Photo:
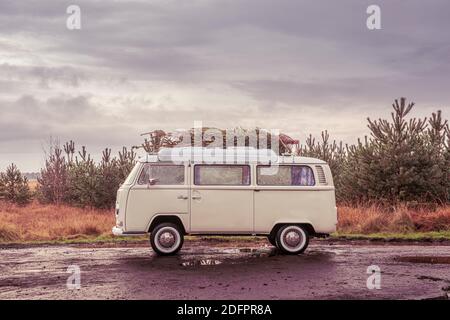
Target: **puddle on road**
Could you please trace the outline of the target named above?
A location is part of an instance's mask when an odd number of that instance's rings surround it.
[[[396,261],[414,263],[418,263],[439,264],[450,264],[450,256],[402,256],[400,257],[396,257],[395,259]]]
[[[221,253],[230,254],[250,253],[256,253],[265,251],[269,251],[259,248],[231,248],[227,249],[223,249],[220,251]]]
[[[199,260],[187,261],[180,264],[183,266],[188,267],[203,266],[207,266],[218,265],[222,263],[223,262],[219,260],[207,259],[202,259],[204,260]]]
[[[207,257],[200,258],[191,260],[187,260],[180,263],[181,266],[186,267],[209,266],[213,266],[221,264],[225,262],[233,264],[235,263],[244,262],[250,259],[257,258],[261,258],[275,256],[277,253],[276,249],[268,248],[269,249],[251,248],[233,248],[231,249],[227,249],[221,250],[220,255],[220,259],[210,258],[214,254],[209,253]]]

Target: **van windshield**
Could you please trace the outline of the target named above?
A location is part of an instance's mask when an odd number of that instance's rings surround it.
[[[136,176],[141,166],[141,163],[137,163],[132,170],[128,176],[124,183],[124,185],[128,185],[132,184],[135,179]]]

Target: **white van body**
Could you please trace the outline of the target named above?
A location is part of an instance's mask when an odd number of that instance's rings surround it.
[[[175,148],[161,150],[158,154],[150,155],[141,158],[117,193],[116,212],[116,225],[113,229],[114,235],[137,235],[151,233],[158,224],[169,222],[177,225],[183,234],[264,235],[272,237],[274,245],[277,230],[284,225],[298,225],[310,236],[328,235],[336,230],[337,218],[333,180],[329,166],[324,161],[312,158],[293,156],[278,156],[270,150],[259,150],[250,148],[213,149],[199,148]]]

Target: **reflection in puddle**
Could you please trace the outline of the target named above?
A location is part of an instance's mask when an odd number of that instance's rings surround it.
[[[228,249],[224,249],[220,250],[220,253],[229,254],[238,254],[240,251],[240,249],[232,248],[226,248]]]
[[[326,255],[331,256],[329,255],[338,256],[342,256],[349,255],[349,252],[345,250],[339,249],[328,249],[328,248],[324,250],[311,249],[307,251],[304,255],[309,257],[312,256],[317,256],[315,255],[321,256]]]
[[[346,253],[348,251],[341,249],[328,249],[327,251],[331,253],[334,253],[336,255],[342,255]]]
[[[249,261],[247,259],[260,258],[264,258],[273,256],[277,255],[277,250],[273,248],[262,249],[252,248],[238,248],[234,249],[225,249],[217,253],[220,254],[220,260],[210,258],[212,254],[207,255],[210,257],[201,259],[190,260],[180,263],[181,266],[187,266],[191,267],[200,266],[208,266],[221,264],[226,262],[232,264]]]
[[[180,264],[183,266],[191,266],[189,267],[196,266],[208,266],[221,264],[222,262],[218,260],[208,259],[201,259],[203,260],[199,260],[187,261]]]

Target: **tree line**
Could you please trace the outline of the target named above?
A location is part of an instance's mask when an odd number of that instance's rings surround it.
[[[370,135],[358,140],[356,144],[349,145],[330,140],[330,134],[324,130],[319,141],[310,135],[304,144],[290,151],[284,143],[280,143],[279,150],[280,154],[291,151],[299,155],[319,158],[326,161],[330,166],[334,179],[337,200],[342,203],[361,204],[374,203],[390,205],[401,203],[424,203],[445,204],[450,203],[450,133],[448,121],[442,118],[441,110],[434,113],[428,118],[409,117],[415,103],[407,104],[405,97],[394,101],[390,119],[367,119]],[[161,130],[157,130],[150,133],[141,145],[132,147],[130,151],[125,147],[115,156],[111,156],[111,149],[105,149],[99,162],[94,161],[83,145],[78,152],[73,141],[67,142],[61,147],[57,144],[52,145],[46,158],[45,165],[40,172],[35,193],[30,191],[27,180],[13,163],[4,173],[0,174],[0,198],[21,204],[26,204],[34,197],[44,203],[66,204],[102,208],[114,207],[116,192],[136,162],[136,154],[133,149],[142,148],[149,152],[156,152],[164,147],[175,147],[179,142],[172,135]],[[240,133],[245,136],[245,130]],[[203,142],[206,147],[208,142]],[[248,142],[244,137],[243,141]]]
[[[384,119],[372,120],[367,118],[370,135],[358,140],[353,146],[329,141],[329,135],[326,131],[322,132],[321,141],[316,142],[312,136],[308,137],[306,144],[301,147],[298,154],[320,158],[328,162],[333,173],[336,190],[337,200],[344,202],[366,204],[370,202],[392,205],[400,202],[413,203],[429,203],[446,204],[450,202],[450,133],[448,121],[443,119],[441,111],[434,113],[428,118],[421,119],[415,118],[407,118],[414,106],[414,103],[406,104],[406,98],[394,101],[390,120]]]

